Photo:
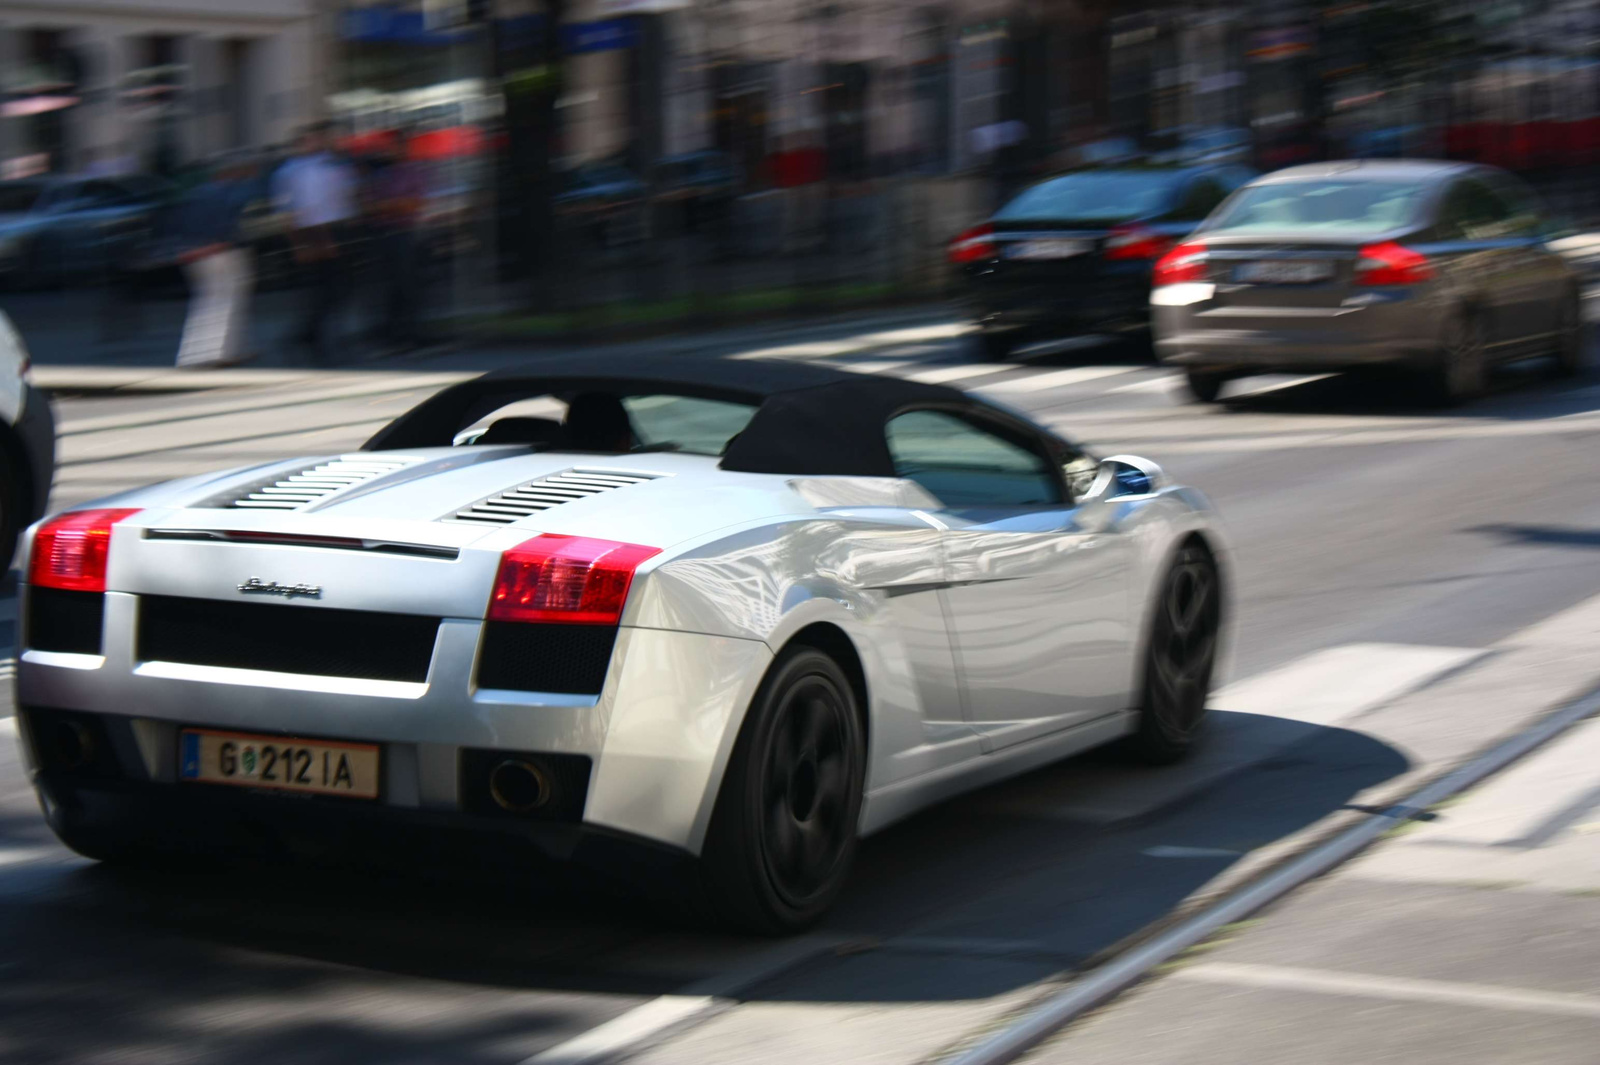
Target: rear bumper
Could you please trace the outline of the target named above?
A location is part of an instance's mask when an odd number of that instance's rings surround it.
[[[1329,308],[1269,308],[1219,307],[1204,299],[1180,305],[1162,305],[1158,292],[1152,318],[1156,352],[1163,363],[1211,370],[1288,371],[1334,369],[1385,364],[1422,364],[1436,352],[1436,316],[1418,300],[1391,296]]]
[[[463,766],[467,750],[587,758],[592,765],[577,826],[615,832],[698,854],[731,745],[772,654],[762,642],[626,626],[619,631],[603,691],[595,697],[478,688],[473,676],[483,623],[468,619],[444,619],[425,683],[354,680],[138,660],[134,640],[138,596],[110,592],[105,598],[103,655],[68,654],[24,648],[19,655],[16,698],[25,709],[81,711],[106,722],[118,769],[110,779],[209,794],[235,789],[177,783],[179,728],[190,727],[378,744],[381,751],[382,796],[370,804],[403,819],[447,820],[472,807],[476,793]]]
[[[226,787],[75,779],[71,775],[39,773],[34,778],[52,828],[70,843],[131,848],[143,852],[279,864],[285,860],[450,877],[495,872],[550,875],[573,866],[633,887],[660,885],[665,892],[688,882],[697,861],[688,851],[636,836],[585,824],[527,822],[475,816],[453,811],[398,810],[384,805],[263,795]]]
[[[1143,329],[1150,320],[1148,279],[1114,279],[1046,286],[1034,284],[1013,286],[1004,282],[991,283],[977,278],[967,280],[965,302],[973,319],[987,330],[999,333],[1080,333]]]

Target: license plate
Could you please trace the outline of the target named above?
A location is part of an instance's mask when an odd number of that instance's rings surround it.
[[[183,780],[318,794],[330,794],[374,800],[379,794],[379,748],[375,745],[327,742],[206,730],[185,729],[180,732],[179,777]]]
[[[1044,260],[1069,258],[1085,253],[1089,247],[1088,242],[1076,240],[1056,239],[1021,240],[1007,246],[1006,252],[1007,258],[1025,260]]]
[[[1234,280],[1240,283],[1253,284],[1302,284],[1313,283],[1331,278],[1333,272],[1331,263],[1315,261],[1263,261],[1240,264],[1234,271]]]

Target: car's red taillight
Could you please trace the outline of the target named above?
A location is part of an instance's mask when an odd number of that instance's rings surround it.
[[[960,264],[994,258],[998,252],[993,239],[994,231],[992,226],[986,223],[967,230],[955,238],[948,247],[948,255],[951,263]]]
[[[1108,261],[1157,260],[1173,248],[1174,239],[1137,225],[1115,226],[1108,235],[1104,243],[1103,257]]]
[[[40,526],[33,540],[27,579],[32,586],[74,591],[105,592],[111,527],[137,513],[138,509],[99,509],[68,512],[51,519]]]
[[[617,625],[637,566],[660,552],[658,548],[591,538],[544,533],[504,552],[488,609],[488,619],[498,621]]]
[[[1153,268],[1152,285],[1156,287],[1178,283],[1199,282],[1206,280],[1206,245],[1200,241],[1188,241],[1178,245],[1157,260]]]
[[[1393,242],[1384,242],[1361,247],[1354,277],[1355,284],[1367,286],[1407,285],[1430,281],[1435,275],[1431,264],[1425,255]]]

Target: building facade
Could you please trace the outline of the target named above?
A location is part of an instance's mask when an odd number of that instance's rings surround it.
[[[313,0],[0,0],[0,85],[5,95],[0,125],[0,156],[9,175],[45,170],[72,171],[94,167],[168,171],[221,150],[281,143],[321,109],[326,61],[325,9]]]

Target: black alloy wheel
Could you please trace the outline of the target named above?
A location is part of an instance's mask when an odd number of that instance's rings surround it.
[[[1180,549],[1159,590],[1149,631],[1137,731],[1127,739],[1127,750],[1142,761],[1158,765],[1176,761],[1191,749],[1205,716],[1218,649],[1222,617],[1222,590],[1218,568],[1208,549],[1193,540]]]
[[[1562,299],[1558,312],[1558,325],[1554,343],[1555,370],[1558,376],[1565,377],[1576,376],[1582,368],[1585,334],[1580,297],[1576,292],[1570,292]]]
[[[708,835],[704,866],[712,907],[723,922],[751,932],[774,934],[796,931],[816,920],[834,901],[842,887],[855,852],[864,778],[865,742],[855,694],[837,662],[817,649],[801,646],[786,651],[774,665],[752,705],[734,750]]]
[[[1196,370],[1189,370],[1184,373],[1185,386],[1193,400],[1203,403],[1213,403],[1217,401],[1223,385],[1227,382],[1228,376],[1224,373]]]

